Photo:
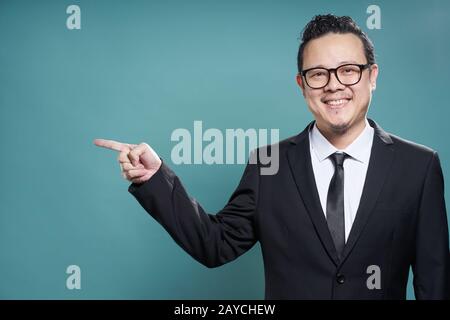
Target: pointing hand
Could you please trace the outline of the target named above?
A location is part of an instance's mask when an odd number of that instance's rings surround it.
[[[99,139],[95,139],[94,144],[98,146],[113,150],[119,152],[118,159],[121,169],[123,177],[129,181],[139,184],[144,182],[151,178],[158,170],[163,163],[157,154],[148,144],[144,143],[139,144],[139,145],[123,143],[111,140]]]

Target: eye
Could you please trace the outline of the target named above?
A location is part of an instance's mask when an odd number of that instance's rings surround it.
[[[316,71],[318,72],[314,72],[312,75],[312,77],[318,77],[323,76],[325,75],[323,71]]]
[[[354,74],[358,72],[358,70],[353,67],[349,66],[350,67],[344,67],[338,71],[341,72],[339,73],[346,75],[350,75]]]
[[[344,73],[350,73],[354,72],[354,69],[350,68],[345,68],[344,71]]]

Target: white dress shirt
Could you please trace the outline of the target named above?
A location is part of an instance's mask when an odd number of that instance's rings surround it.
[[[366,125],[364,129],[361,133],[347,148],[340,150],[333,146],[322,134],[318,129],[315,123],[309,134],[312,166],[322,208],[326,218],[326,209],[328,189],[335,169],[332,161],[327,157],[336,152],[346,152],[350,157],[346,158],[344,162],[344,204],[345,226],[345,240],[346,242],[356,215],[362,193],[369,162],[374,133],[374,129],[371,127],[366,119],[365,121]]]

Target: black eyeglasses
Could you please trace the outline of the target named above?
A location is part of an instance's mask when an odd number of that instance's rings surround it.
[[[323,88],[329,84],[330,78],[330,73],[333,72],[339,82],[343,85],[349,86],[357,84],[361,79],[363,70],[368,68],[372,65],[368,63],[366,64],[345,64],[340,66],[336,68],[330,68],[330,69],[318,67],[305,70],[301,71],[301,74],[304,78],[308,86],[313,89],[319,89]]]

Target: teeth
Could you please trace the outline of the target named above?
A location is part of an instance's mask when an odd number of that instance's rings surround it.
[[[335,106],[344,104],[344,103],[348,101],[344,99],[339,99],[341,100],[331,100],[326,102],[327,104]]]

